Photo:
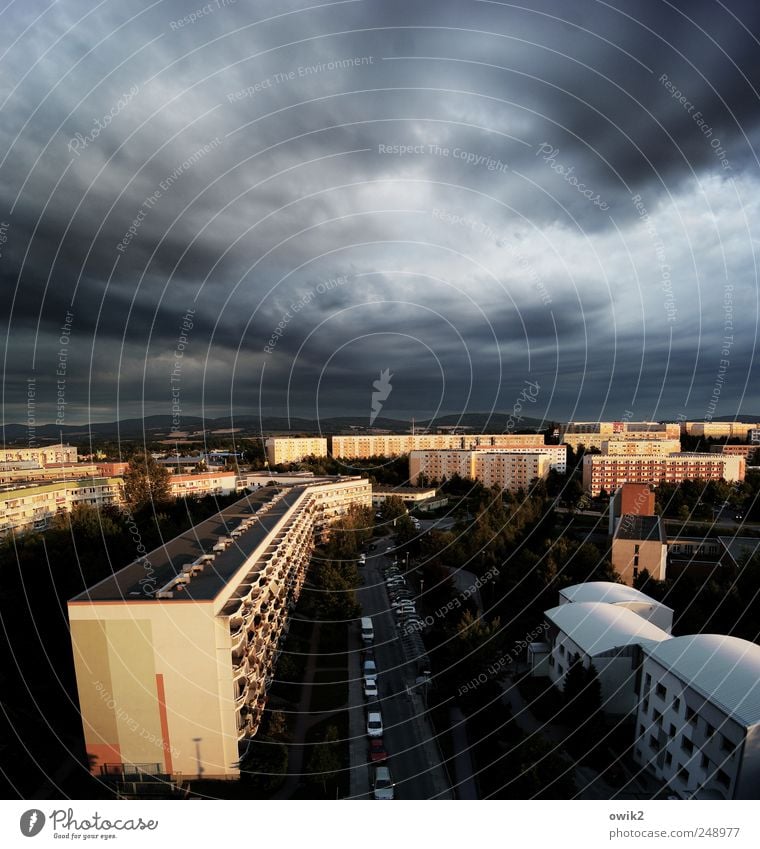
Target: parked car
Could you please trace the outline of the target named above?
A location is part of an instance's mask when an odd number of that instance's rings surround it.
[[[375,661],[372,659],[365,659],[363,666],[363,675],[365,678],[377,678],[377,669]]]
[[[374,763],[382,763],[388,760],[388,754],[384,746],[383,739],[375,737],[370,740],[369,751],[370,760]]]
[[[382,718],[380,712],[369,712],[367,716],[367,735],[372,738],[377,737],[382,737],[383,733],[383,729]]]
[[[374,699],[378,697],[378,689],[376,677],[365,677],[363,687],[365,699]]]
[[[379,800],[393,800],[394,796],[394,786],[391,778],[390,769],[386,766],[376,766],[373,784],[373,791],[374,799]]]

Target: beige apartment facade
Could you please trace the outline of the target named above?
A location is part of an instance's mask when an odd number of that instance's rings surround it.
[[[359,434],[357,435],[337,435],[332,437],[332,455],[337,458],[346,459],[366,459],[374,456],[393,457],[404,456],[413,451],[458,450],[467,450],[479,447],[544,446],[544,434],[399,434],[379,435]]]
[[[745,458],[712,453],[698,453],[684,452],[667,456],[587,455],[583,457],[583,488],[593,496],[599,495],[603,489],[609,494],[625,483],[645,483],[657,486],[660,482],[679,483],[688,479],[740,481],[745,477]]]
[[[618,422],[570,422],[560,425],[560,442],[569,445],[576,451],[582,444],[587,449],[595,448],[601,450],[603,442],[613,440],[649,441],[654,440],[678,440],[680,436],[680,427],[678,423],[616,421]]]
[[[299,598],[316,536],[353,505],[371,506],[371,485],[361,478],[341,478],[279,490],[269,487],[244,498],[74,598],[68,604],[73,651],[86,750],[96,775],[138,769],[172,776],[237,777],[246,746],[258,730],[291,609]]]
[[[534,478],[545,479],[552,467],[552,455],[539,449],[529,452],[525,450],[496,450],[479,449],[474,451],[454,450],[411,451],[409,457],[409,468],[410,484],[417,485],[421,474],[429,480],[442,481],[457,476],[479,481],[488,487],[495,486],[512,491],[522,488],[528,488]]]
[[[58,444],[41,447],[8,447],[0,448],[0,463],[31,462],[43,467],[53,464],[76,464],[78,459],[77,447],[65,444]]]
[[[600,449],[602,454],[611,455],[640,455],[667,456],[681,451],[680,439],[649,439],[645,440],[635,439],[616,439],[601,440]]]
[[[715,421],[709,422],[686,421],[682,423],[682,431],[688,435],[714,439],[723,438],[736,438],[749,441],[751,431],[757,427],[757,423],[733,422],[719,422]]]
[[[265,442],[267,460],[270,465],[275,465],[299,462],[309,456],[320,457],[328,456],[327,439],[322,437],[268,437]]]

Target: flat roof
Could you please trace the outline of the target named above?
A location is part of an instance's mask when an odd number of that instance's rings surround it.
[[[615,537],[619,539],[648,541],[655,540],[663,544],[667,542],[662,524],[659,516],[645,516],[628,513],[622,515],[616,529]]]
[[[673,638],[668,641],[647,647],[646,653],[707,699],[719,706],[730,716],[746,726],[760,723],[760,645],[731,636],[708,634],[699,634]]]
[[[228,548],[216,554],[215,558],[198,574],[194,575],[181,591],[175,591],[173,598],[157,599],[150,592],[159,590],[176,576],[182,574],[182,567],[194,561],[201,555],[215,553],[211,550],[221,536],[228,536],[245,519],[254,515],[278,493],[277,488],[264,488],[243,498],[149,553],[146,558],[140,558],[71,599],[71,603],[81,603],[107,601],[157,601],[170,603],[176,600],[210,601],[216,597],[232,576],[263,542],[276,525],[306,490],[306,487],[294,487],[287,490],[273,507],[259,515],[258,520],[234,540]]]
[[[545,612],[546,618],[574,641],[587,655],[593,656],[626,646],[672,639],[670,635],[660,628],[640,616],[628,608],[603,602],[579,602],[559,606]]]
[[[737,566],[744,557],[751,557],[759,552],[760,538],[732,536],[721,536],[717,539],[737,564]]]

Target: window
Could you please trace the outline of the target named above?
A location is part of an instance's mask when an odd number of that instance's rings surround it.
[[[667,689],[662,683],[657,683],[655,692],[658,697],[664,700],[667,695]]]
[[[686,708],[686,718],[689,723],[695,724],[697,719],[697,714],[692,708],[687,705]]]
[[[714,736],[716,729],[708,722],[706,722],[705,727],[705,733],[706,737],[710,738]]]
[[[670,767],[672,764],[672,755],[670,752],[666,752],[664,760],[666,766]]]
[[[658,741],[654,735],[650,735],[649,742],[649,747],[656,751],[659,751],[660,746]]]
[[[730,778],[727,773],[722,770],[718,770],[716,774],[716,778],[717,782],[726,788],[730,787]]]
[[[680,706],[681,702],[679,697],[675,697],[673,701],[673,710],[678,711],[680,710]]]
[[[709,769],[710,762],[708,757],[704,754],[702,754],[701,759],[701,767],[704,771]]]
[[[563,644],[560,644],[559,649],[559,654],[563,657],[565,653],[565,649]]]
[[[633,578],[638,578],[638,575],[639,571],[637,567],[634,567],[633,570]]]
[[[651,676],[648,672],[645,676],[645,689],[648,690],[651,688],[651,680],[652,682]]]
[[[681,741],[681,749],[687,753],[687,754],[692,755],[694,750],[694,745],[691,740],[684,736]]]
[[[655,710],[653,710],[653,721],[659,725],[662,726],[662,715],[659,711]]]
[[[678,772],[678,776],[684,783],[688,783],[689,779],[689,772],[685,768],[681,767]]]
[[[732,751],[734,748],[733,744],[726,736],[721,734],[721,749],[724,751]]]
[[[669,733],[670,738],[675,738],[677,734],[677,730],[675,725],[674,724],[670,724]]]

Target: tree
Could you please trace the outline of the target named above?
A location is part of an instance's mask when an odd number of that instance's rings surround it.
[[[315,744],[308,762],[309,781],[313,783],[321,783],[325,797],[327,796],[327,783],[334,781],[341,768],[341,756],[338,741],[338,728],[331,724],[326,730],[323,742]]]
[[[140,454],[131,458],[124,476],[124,495],[127,505],[132,511],[136,511],[148,505],[159,505],[170,501],[170,490],[169,486],[170,474],[167,469],[162,466],[149,454]]]
[[[583,663],[580,656],[576,653],[565,676],[563,693],[565,705],[563,712],[563,721],[567,721],[572,717],[580,718],[582,725],[596,718],[601,708],[601,686],[596,669],[591,662],[587,668]]]

